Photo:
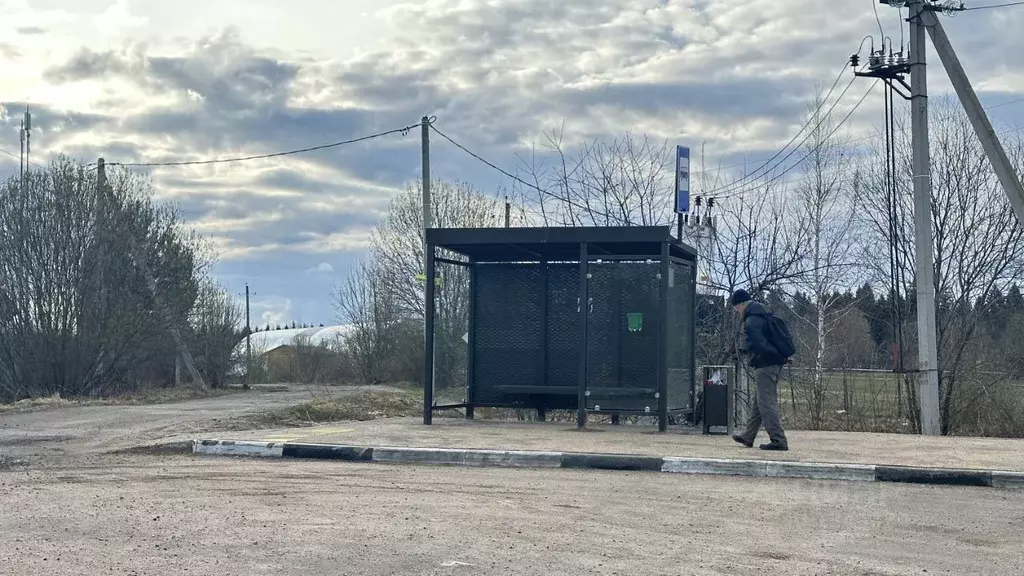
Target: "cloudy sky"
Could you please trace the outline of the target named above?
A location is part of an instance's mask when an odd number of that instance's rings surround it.
[[[0,177],[17,171],[19,114],[27,102],[34,110],[33,159],[39,163],[60,152],[91,162],[101,155],[111,162],[167,162],[267,153],[333,142],[413,124],[423,115],[437,115],[438,128],[509,170],[549,130],[564,123],[569,143],[631,132],[705,148],[715,165],[764,161],[801,126],[816,86],[829,86],[866,34],[880,35],[873,9],[877,5],[883,29],[900,44],[898,11],[867,0],[415,0],[0,0]],[[149,169],[161,198],[177,203],[197,230],[208,236],[221,254],[216,274],[235,294],[252,285],[258,322],[333,322],[330,291],[364,253],[368,234],[395,192],[419,175],[419,140],[416,133],[309,154],[235,164]],[[998,130],[1012,130],[1024,123],[1024,102],[1008,103],[1023,97],[1024,7],[963,13],[943,21]],[[439,141],[433,147],[433,176],[464,179],[488,194],[509,183],[504,177]],[[871,135],[882,112],[880,91],[851,120],[852,135]],[[854,85],[836,113],[848,111],[870,84],[866,79]],[[929,84],[935,94],[949,90],[943,74],[935,65]]]

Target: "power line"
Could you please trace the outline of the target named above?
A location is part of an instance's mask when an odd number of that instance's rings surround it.
[[[748,188],[729,196],[723,196],[714,197],[715,201],[725,200],[743,195],[753,190],[753,188]],[[1024,131],[1024,125],[1018,127],[997,132],[996,135],[1000,137]],[[837,184],[852,184],[857,180],[855,176],[849,176],[835,180]],[[799,166],[803,159],[788,168],[793,169]],[[903,130],[901,131],[896,131],[896,133],[906,132]],[[874,138],[877,136],[873,136],[870,138]]]
[[[577,204],[567,197],[563,197],[530,183],[507,171],[501,168],[460,144],[440,130],[431,123],[430,127],[433,131],[456,147],[477,160],[513,180],[525,186],[543,194],[558,200],[578,209],[583,210],[587,213],[600,216],[608,220],[614,220],[611,216],[606,213],[601,212],[593,208]]]
[[[720,186],[707,193],[709,194],[740,184],[758,176],[758,173],[764,169],[783,153],[808,127],[815,118],[819,118],[820,111],[831,96],[849,65],[849,61],[843,66],[825,97],[819,102],[817,107],[805,123],[783,147],[774,155],[762,165],[744,176],[738,181],[728,185]],[[826,115],[830,114],[832,110],[853,83],[854,79],[847,86]],[[819,126],[823,119],[818,119]],[[772,169],[770,168],[764,172],[766,173]]]
[[[884,29],[882,25],[877,6],[878,3],[873,0],[869,0],[871,3],[874,11],[874,15],[879,29],[883,44],[883,49],[884,45],[885,34]]]
[[[4,154],[18,160],[22,159],[16,154],[4,149],[0,149],[0,153]],[[29,160],[28,163],[41,169],[45,167],[39,164],[34,161]]]
[[[859,108],[874,89],[878,82],[877,79],[840,122],[814,147],[798,160],[783,171],[767,181],[764,185],[769,185],[775,182],[802,164],[808,158],[820,149],[849,119]],[[724,200],[744,194],[752,190],[750,187],[746,189],[736,191],[734,188],[732,194],[725,196],[718,197],[718,199]],[[779,163],[779,165],[800,148],[797,147]]]
[[[987,111],[1019,103],[1024,102],[1024,98],[1019,98],[984,108]],[[873,134],[871,135],[852,139],[845,141],[845,145],[874,139],[878,136]],[[1024,126],[997,132],[997,135],[1001,136],[1019,132],[1024,130]],[[894,131],[897,134],[907,134],[908,128],[904,127]],[[735,188],[732,184],[719,187],[722,189]],[[726,168],[739,166],[743,164],[727,166],[717,169],[720,171]],[[776,167],[782,164],[786,158],[785,158],[777,164]],[[722,199],[738,195],[738,193],[727,197],[722,197]],[[749,189],[742,191],[745,192],[749,191]],[[796,164],[790,168],[795,168]]]
[[[695,175],[713,173],[719,173],[727,169],[745,166],[748,162],[740,162],[701,171],[692,171],[691,174]],[[987,112],[999,108],[1019,103],[1024,102],[1024,98],[1018,98],[1013,100],[990,106],[984,108]],[[870,135],[849,140],[845,143],[851,143],[864,141],[874,139],[876,135]],[[897,133],[902,134],[907,132],[907,128],[900,128]],[[727,188],[731,185],[725,185],[721,188]]]
[[[966,7],[961,9],[961,11],[970,11],[992,9],[1008,7],[1019,6],[1024,5],[1024,1],[1018,1],[1016,2],[1012,2],[1000,4],[992,5],[987,5],[972,7]]]
[[[817,124],[814,129],[817,130],[825,120],[830,117],[833,111],[838,105],[857,79],[853,77],[836,100],[830,107],[826,113],[822,116],[815,114],[812,118],[818,117]],[[762,177],[767,176],[772,170],[776,170],[803,146],[814,132],[808,132],[800,142],[782,158],[760,175]],[[720,191],[732,192],[744,187],[743,181],[747,178],[743,178],[736,182],[721,186],[708,192],[706,195],[712,195]],[[753,184],[753,181],[747,183],[747,185]],[[793,168],[794,167],[790,167],[787,172]],[[735,196],[734,194],[725,197]],[[785,147],[780,153],[785,150]]]
[[[406,136],[413,128],[420,127],[419,123],[370,135],[323,145],[265,154],[228,158],[193,161],[162,162],[140,163],[108,162],[106,166],[141,167],[179,166],[202,165],[239,162],[279,157],[317,151],[370,140],[398,133]]]

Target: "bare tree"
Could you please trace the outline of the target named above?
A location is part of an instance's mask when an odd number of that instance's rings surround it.
[[[388,290],[392,293],[401,313],[422,318],[424,311],[424,289],[423,276],[424,250],[422,238],[423,222],[420,184],[416,182],[392,200],[387,214],[375,230],[371,239],[371,252],[376,273],[381,274]],[[431,184],[432,225],[438,228],[496,227],[503,216],[503,205],[494,197],[485,196],[468,184],[438,180]],[[468,285],[468,275],[464,278],[451,278],[446,280],[444,293],[457,294],[459,285]],[[441,301],[438,308],[448,308],[450,303]]]
[[[826,377],[827,359],[832,345],[831,336],[854,306],[854,301],[842,303],[844,289],[860,283],[860,269],[856,261],[857,253],[854,247],[856,192],[852,176],[854,172],[847,139],[836,135],[835,119],[821,112],[823,101],[820,93],[810,106],[811,112],[802,177],[796,185],[796,209],[793,216],[802,228],[801,238],[806,239],[809,245],[800,266],[806,273],[792,281],[792,286],[811,295],[810,309],[794,316],[811,327],[810,338],[799,338],[812,367],[803,389],[812,427],[817,428],[821,426],[830,384]],[[803,330],[794,330],[797,335],[805,334]],[[843,397],[850,397],[847,389]]]
[[[240,359],[235,357],[234,351],[244,334],[242,327],[244,318],[241,306],[225,289],[208,278],[200,286],[191,314],[191,330],[189,348],[197,353],[197,362],[204,378],[215,388],[225,384],[228,374]]]
[[[131,389],[153,377],[168,379],[173,366],[174,346],[169,341],[168,320],[185,327],[205,271],[198,239],[182,226],[173,210],[154,203],[149,183],[127,171],[111,171],[109,193],[99,191],[95,177],[80,164],[61,158],[46,168],[29,172],[24,182],[12,178],[0,186],[0,330],[0,396],[16,398],[47,394],[82,395],[109,394]],[[147,281],[155,281],[166,305],[166,314],[159,314]],[[146,277],[135,259],[139,254],[126,251],[124,246],[141,246],[151,276]]]
[[[645,135],[638,137],[628,134],[608,142],[596,141],[586,143],[576,152],[566,151],[564,126],[544,134],[545,140],[540,147],[542,156],[551,156],[554,160],[538,160],[536,151],[527,159],[521,159],[521,173],[525,174],[523,179],[534,187],[516,186],[517,197],[527,206],[536,207],[537,219],[545,225],[576,226],[629,226],[666,225],[673,219],[673,153],[667,141],[655,142]]]
[[[978,365],[979,319],[987,312],[986,295],[997,289],[1021,280],[1024,270],[1024,229],[1015,217],[993,173],[969,122],[954,102],[936,101],[932,108],[937,111],[931,125],[932,179],[932,205],[939,356],[942,432],[948,434],[957,430],[964,407],[973,405],[986,395]],[[912,171],[906,118],[899,118],[896,146],[898,155],[895,185],[896,214],[885,211],[886,189],[881,168],[868,168],[864,184],[868,209],[865,214],[874,238],[873,247],[892,243],[903,257],[897,281],[904,294],[914,294],[913,224],[908,215],[912,213]],[[1024,148],[1018,139],[1007,146],[1020,171]],[[879,250],[872,250],[865,262],[877,271],[888,265],[879,261]],[[908,400],[915,402],[913,386],[908,386]],[[916,406],[908,412],[916,415]]]
[[[353,269],[345,284],[336,293],[336,308],[342,321],[352,326],[353,332],[345,339],[345,347],[351,356],[363,381],[369,383],[376,383],[388,380],[388,364],[391,357],[398,352],[402,343],[398,341],[396,329],[402,318],[402,312],[399,307],[395,295],[385,283],[386,276],[382,274],[378,264],[363,262]]]

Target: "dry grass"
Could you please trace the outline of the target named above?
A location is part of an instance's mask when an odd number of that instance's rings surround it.
[[[218,397],[242,392],[242,388],[222,388],[205,391],[194,386],[183,386],[176,388],[152,389],[121,396],[106,398],[64,398],[57,394],[45,397],[27,399],[7,404],[0,404],[0,414],[11,414],[32,412],[63,408],[83,406],[140,405],[163,404],[197,399]]]
[[[361,391],[330,399],[315,399],[309,402],[265,413],[254,417],[248,424],[263,427],[294,427],[311,426],[327,422],[348,421],[365,421],[383,418],[414,416],[422,413],[422,394],[406,391]]]
[[[58,393],[52,396],[27,399],[12,403],[6,404],[0,404],[0,414],[19,413],[67,407],[79,405],[83,403],[62,398]]]

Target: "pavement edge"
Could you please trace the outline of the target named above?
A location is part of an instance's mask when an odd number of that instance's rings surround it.
[[[193,440],[192,445],[193,453],[208,455],[316,459],[362,462],[400,463],[478,467],[590,469],[620,471],[645,471],[682,474],[805,479],[860,482],[881,482],[1024,489],[1024,472],[914,467],[858,464],[652,456],[638,455],[504,450],[402,447],[378,447],[304,443],[215,440]]]

